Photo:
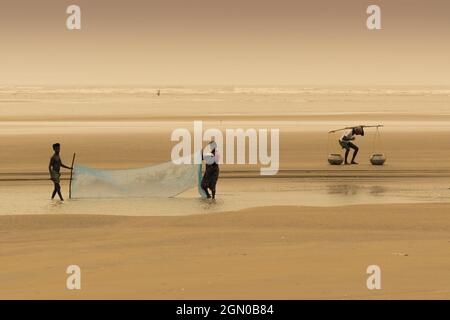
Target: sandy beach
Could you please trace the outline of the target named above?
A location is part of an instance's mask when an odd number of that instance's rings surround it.
[[[155,98],[154,89],[2,88],[0,92],[0,144],[1,154],[0,177],[0,299],[104,299],[450,299],[449,269],[450,150],[447,146],[450,136],[449,90],[440,88],[404,89],[246,89],[165,88],[161,97]],[[278,128],[280,132],[280,170],[277,176],[261,178],[258,165],[222,165],[216,201],[200,200],[195,190],[189,190],[174,199],[127,199],[69,200],[64,203],[49,200],[52,187],[47,170],[52,142],[62,143],[62,159],[69,165],[73,151],[77,153],[77,163],[96,168],[138,168],[169,161],[171,148],[170,133],[177,127],[192,129],[193,120],[203,120],[207,128]],[[326,161],[328,153],[336,151],[338,135],[328,135],[328,130],[362,123],[383,125],[381,150],[389,159],[384,167],[371,166],[368,159],[374,151],[374,130],[356,141],[361,149],[358,166],[331,167]],[[82,270],[82,291],[69,291],[65,286],[67,265],[78,264]],[[382,290],[368,290],[366,268],[370,265],[380,265],[382,272]],[[68,189],[68,171],[63,172],[62,186],[65,196]]]
[[[72,216],[0,216],[0,230],[2,247],[0,262],[2,266],[0,299],[24,298],[29,299],[82,299],[315,299],[450,299],[449,267],[450,225],[448,217],[449,204],[430,205],[369,205],[323,208],[311,207],[266,207],[226,213],[180,217],[131,217],[84,215]],[[66,266],[78,264],[83,271],[81,291],[70,291],[65,288]],[[382,268],[382,290],[368,290],[366,286],[366,267],[375,264]]]
[[[143,306],[145,315],[164,314],[164,318],[215,318],[218,300],[323,300],[450,300],[450,41],[450,1],[272,0],[221,1],[199,0],[56,1],[1,0],[0,23],[0,300],[102,300],[151,300]],[[307,312],[294,301],[292,311],[281,306],[273,313],[256,305],[226,309],[231,318],[278,317]],[[346,316],[352,313],[342,304],[340,308],[322,308],[336,316],[340,311]],[[416,302],[413,308],[400,307],[399,314],[416,313]],[[108,311],[119,314],[116,301]],[[198,307],[185,307],[191,298]],[[130,308],[123,308],[124,315],[130,316]]]

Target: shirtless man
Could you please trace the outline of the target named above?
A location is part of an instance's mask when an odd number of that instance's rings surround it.
[[[60,180],[60,169],[61,167],[72,170],[71,169],[73,168],[67,166],[62,163],[60,156],[60,144],[56,142],[53,146],[54,153],[50,160],[49,167],[48,166],[49,169],[50,177],[54,184],[54,191],[53,191],[51,199],[55,199],[54,198],[57,192],[61,201],[65,201],[64,200],[61,193]]]
[[[348,165],[348,156],[350,152],[350,148],[354,150],[351,162],[351,164],[358,164],[355,160],[357,153],[358,155],[359,148],[352,141],[356,140],[355,139],[355,135],[359,135],[364,136],[364,129],[362,126],[358,126],[350,129],[346,131],[342,137],[340,138],[339,142],[342,148],[346,149],[345,158],[345,164]]]

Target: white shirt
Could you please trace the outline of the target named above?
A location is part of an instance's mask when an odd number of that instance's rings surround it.
[[[220,154],[218,150],[217,151],[217,147],[216,143],[210,143],[205,147],[203,155],[203,158],[207,164],[219,163],[220,159]],[[212,150],[215,149],[215,154],[212,153]]]
[[[355,135],[354,136],[353,129],[350,129],[346,131],[345,132],[341,138],[340,140],[343,141],[349,141],[353,139]]]

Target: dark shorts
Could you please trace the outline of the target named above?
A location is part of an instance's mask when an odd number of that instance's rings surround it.
[[[351,148],[354,149],[358,149],[358,147],[350,141],[348,141],[340,140],[339,142],[342,148],[348,150]]]
[[[210,189],[214,190],[216,187],[217,181],[219,177],[219,166],[216,164],[210,165],[206,165],[205,173],[201,182],[201,185],[203,189],[209,188]]]
[[[53,171],[50,174],[51,179],[54,183],[58,183],[59,185],[60,181],[60,175],[61,177],[60,173]]]

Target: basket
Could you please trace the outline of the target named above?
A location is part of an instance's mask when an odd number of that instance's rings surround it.
[[[385,163],[386,159],[385,155],[383,154],[373,154],[370,159],[371,164],[374,165],[383,165]]]
[[[344,161],[344,159],[341,154],[329,154],[328,159],[329,164],[332,165],[341,165]]]

